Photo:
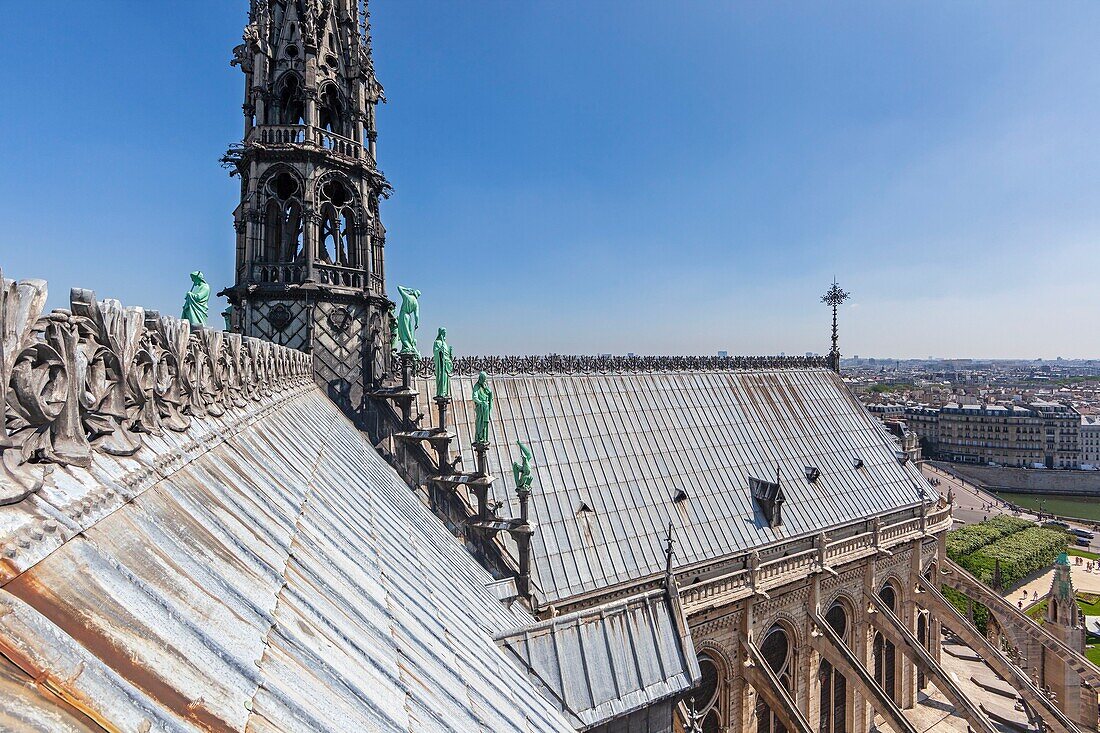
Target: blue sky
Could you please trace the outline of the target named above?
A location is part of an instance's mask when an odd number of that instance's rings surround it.
[[[796,353],[827,350],[828,312],[817,300],[834,275],[855,295],[841,316],[845,354],[907,356],[1100,356],[1100,329],[1093,327],[1100,262],[1100,5],[1095,3],[737,2],[670,0],[373,0],[376,66],[390,102],[380,110],[379,162],[396,189],[384,206],[390,292],[399,283],[423,289],[424,337],[446,324],[458,352]],[[6,3],[0,33],[0,264],[8,277],[50,279],[53,305],[64,305],[69,286],[92,287],[101,296],[176,312],[193,269],[204,269],[216,290],[230,284],[237,182],[218,166],[218,157],[241,133],[242,74],[227,64],[247,15],[245,0],[196,0],[186,3],[104,0],[44,10],[38,3]]]

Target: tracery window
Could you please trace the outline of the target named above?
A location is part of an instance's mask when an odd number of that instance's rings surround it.
[[[304,261],[303,238],[303,222],[300,184],[297,178],[287,171],[282,171],[271,177],[264,186],[263,193],[266,200],[263,223],[262,250],[258,259],[262,262],[284,264]]]
[[[721,702],[725,676],[719,664],[704,652],[699,655],[699,661],[702,678],[700,684],[683,697],[677,711],[675,733],[681,733],[689,729],[689,721],[695,720],[703,733],[720,733],[722,725],[722,707]]]
[[[921,611],[918,616],[917,621],[917,634],[918,640],[923,648],[929,649],[929,620],[927,611]],[[923,690],[927,685],[927,678],[922,668],[918,666],[917,679],[917,686],[918,690]]]
[[[826,660],[822,658],[818,671],[820,714],[819,733],[847,733],[846,678]],[[846,645],[850,646],[850,626],[846,609],[842,604],[836,601],[825,615],[825,620]]]
[[[323,129],[341,135],[346,135],[343,122],[344,118],[343,107],[337,87],[330,83],[323,88],[319,98],[319,126]]]
[[[305,106],[299,77],[293,73],[285,73],[276,85],[275,104],[268,109],[268,124],[293,125],[300,125],[305,123]]]
[[[333,178],[321,186],[321,228],[317,248],[317,261],[352,267],[360,266],[360,256],[355,215],[353,205],[354,201],[352,191],[341,181]]]
[[[760,648],[761,654],[765,662],[775,673],[781,684],[793,697],[793,650],[787,632],[777,624],[769,631]],[[758,694],[756,707],[757,725],[757,733],[786,733],[786,729],[762,696]]]
[[[896,658],[896,647],[892,642],[884,637],[881,632],[876,632],[873,641],[874,673],[875,680],[887,695],[896,702],[897,701],[895,680]],[[897,611],[896,605],[897,601],[895,589],[887,583],[879,592],[879,596],[892,611]]]

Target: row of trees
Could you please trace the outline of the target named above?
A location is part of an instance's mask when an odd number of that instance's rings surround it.
[[[1069,533],[1054,527],[1040,527],[1028,520],[1006,515],[1000,515],[985,521],[950,531],[946,539],[946,548],[948,556],[983,582],[1000,591],[1013,586],[1036,571],[1049,567],[1061,552],[1065,552],[1073,539]],[[988,610],[979,604],[974,603],[974,623],[984,634],[988,620]],[[949,589],[945,589],[947,597],[963,614],[967,612],[969,602],[964,595]]]

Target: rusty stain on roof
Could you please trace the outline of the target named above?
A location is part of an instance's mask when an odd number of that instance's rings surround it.
[[[4,574],[0,586],[0,686],[8,697],[0,712],[0,728],[17,716],[33,731],[380,731],[479,730],[559,733],[573,729],[494,642],[492,635],[533,622],[528,612],[501,604],[490,587],[493,582],[319,389],[308,385],[218,417],[195,421],[194,435],[147,436],[143,450],[131,458],[96,454],[89,468],[58,467],[43,491],[16,505],[0,507],[0,547]]]

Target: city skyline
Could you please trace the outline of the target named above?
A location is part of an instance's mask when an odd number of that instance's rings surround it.
[[[1060,314],[1090,301],[1079,276],[1099,266],[1099,107],[1086,82],[1098,57],[1088,33],[1098,9],[1080,3],[1039,10],[1020,5],[921,8],[854,4],[838,8],[717,4],[677,6],[654,2],[608,5],[402,2],[373,3],[378,70],[390,102],[379,110],[379,159],[396,192],[384,205],[391,299],[399,283],[422,288],[426,332],[446,324],[460,353],[828,353],[829,312],[817,300],[835,275],[854,298],[840,310],[840,346],[844,355],[889,353],[903,359],[932,353],[979,358],[1100,358],[1100,337]],[[8,224],[0,255],[7,277],[50,279],[52,305],[64,304],[68,287],[92,287],[103,296],[177,312],[192,269],[204,269],[216,291],[232,283],[232,210],[239,186],[216,163],[221,151],[239,137],[240,79],[224,62],[246,4],[205,1],[144,15],[77,6],[54,18],[27,6],[10,8],[3,49],[11,114],[5,152],[14,175],[0,183],[0,211]],[[56,38],[54,63],[43,65],[33,46],[42,37]],[[160,64],[136,64],[155,36]],[[468,282],[468,297],[443,296]]]

